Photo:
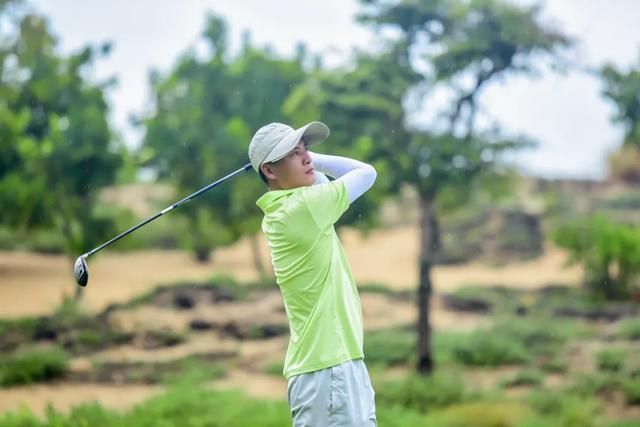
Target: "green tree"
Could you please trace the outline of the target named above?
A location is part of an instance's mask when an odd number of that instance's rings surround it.
[[[625,72],[610,64],[606,65],[601,69],[600,73],[605,85],[603,94],[613,102],[617,110],[614,120],[623,124],[625,132],[624,140],[624,144],[634,146],[640,149],[640,58],[637,65]]]
[[[227,41],[228,28],[224,20],[212,14],[207,20],[203,36],[209,48],[208,54],[199,58],[193,53],[186,53],[171,72],[165,78],[156,75],[152,83],[155,96],[155,112],[145,120],[146,130],[143,147],[151,153],[148,165],[155,168],[160,178],[172,181],[180,192],[186,194],[227,173],[247,163],[247,147],[252,134],[260,126],[271,121],[282,121],[281,105],[293,86],[303,79],[304,72],[299,61],[282,59],[250,46],[248,35],[240,53],[234,57],[229,51]],[[211,251],[218,247],[232,243],[245,234],[254,235],[258,228],[260,211],[254,203],[266,187],[254,176],[244,176],[202,195],[190,208],[177,212],[187,218],[190,229],[187,243],[201,262],[209,259]],[[257,253],[255,259],[259,270],[265,271],[258,263],[260,258]],[[254,237],[252,241],[255,255],[257,245]]]
[[[108,44],[98,48],[86,47],[67,57],[57,54],[55,50],[56,42],[42,17],[17,9],[8,16],[0,17],[11,21],[15,31],[1,41],[0,86],[0,121],[3,125],[0,147],[0,200],[2,204],[0,222],[18,229],[29,229],[40,226],[53,227],[64,239],[64,249],[73,259],[113,233],[113,215],[97,203],[99,190],[113,182],[121,162],[123,147],[114,141],[107,120],[108,108],[104,98],[105,85],[92,83],[86,76],[96,57],[110,53]]]
[[[615,122],[622,124],[624,131],[624,137],[622,147],[618,150],[612,153],[609,159],[609,166],[612,177],[633,184],[640,182],[640,86],[640,60],[637,66],[629,68],[627,71],[623,71],[613,65],[609,64],[601,68],[600,75],[604,83],[604,96],[613,102],[617,111],[613,118]]]
[[[585,274],[584,285],[595,294],[610,299],[620,299],[628,297],[632,286],[640,276],[640,227],[624,224],[620,224],[609,221],[605,216],[597,215],[587,220],[579,221],[564,225],[554,231],[553,238],[558,245],[569,251],[569,264],[582,264]]]
[[[452,93],[450,107],[444,116],[444,124],[439,130],[415,123],[410,128],[410,138],[399,140],[400,144],[390,148],[395,155],[385,157],[389,164],[387,170],[393,173],[396,179],[414,187],[419,195],[421,240],[418,295],[419,316],[417,326],[417,371],[428,375],[434,368],[429,310],[432,291],[431,271],[439,241],[438,230],[437,203],[439,196],[446,194],[461,203],[477,188],[478,178],[484,175],[499,172],[501,168],[501,152],[523,146],[523,141],[505,138],[498,132],[478,132],[475,126],[479,97],[485,87],[491,82],[517,72],[532,72],[534,64],[546,56],[557,58],[557,48],[570,45],[570,40],[559,32],[543,27],[539,20],[539,10],[535,7],[521,7],[499,0],[438,0],[429,2],[362,0],[363,10],[359,18],[364,23],[378,29],[394,28],[396,34],[395,43],[402,47],[398,63],[409,64],[421,73],[421,80],[407,93],[420,99],[427,89],[444,86]]]
[[[375,54],[358,53],[354,61],[355,66],[329,70],[318,69],[296,88],[284,105],[284,111],[293,123],[298,125],[314,120],[322,120],[331,127],[331,137],[317,149],[326,153],[370,160],[378,171],[378,181],[365,197],[358,199],[341,219],[337,226],[354,226],[365,232],[377,225],[379,208],[386,195],[397,191],[400,180],[392,179],[399,171],[386,173],[390,163],[384,159],[398,155],[392,150],[410,137],[404,127],[403,97],[412,84],[417,83],[419,76],[408,67],[398,63],[397,50],[391,49],[387,52]]]

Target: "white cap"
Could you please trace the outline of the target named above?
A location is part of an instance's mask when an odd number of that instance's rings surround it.
[[[261,127],[254,135],[249,146],[248,153],[250,161],[255,171],[259,172],[261,165],[265,163],[274,162],[284,157],[295,148],[303,137],[305,142],[309,146],[322,142],[329,136],[330,132],[329,128],[323,123],[314,121],[296,130],[285,124],[274,122]]]

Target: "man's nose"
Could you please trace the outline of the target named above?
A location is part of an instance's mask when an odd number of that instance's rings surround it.
[[[305,151],[303,157],[304,164],[310,164],[312,161],[311,156],[308,151]]]

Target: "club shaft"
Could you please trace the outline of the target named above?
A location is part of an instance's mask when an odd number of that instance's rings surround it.
[[[82,257],[86,258],[108,246],[136,230],[160,217],[201,194],[215,187],[225,181],[237,175],[244,173],[252,167],[250,163],[237,170],[191,194],[143,221],[118,235],[110,240],[106,242],[86,253]]]

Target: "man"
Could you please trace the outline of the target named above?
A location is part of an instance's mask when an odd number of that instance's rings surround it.
[[[333,225],[353,202],[372,186],[376,178],[376,170],[371,166],[356,160],[309,152],[308,148],[325,140],[329,134],[329,128],[321,122],[312,122],[297,130],[280,123],[267,124],[256,132],[249,146],[249,157],[253,167],[265,182],[269,190],[256,203],[264,212],[262,227],[270,248],[276,279],[282,294],[290,328],[290,337],[283,372],[288,381],[288,398],[294,426],[376,426],[374,394],[364,361],[362,313],[357,289],[345,254]],[[329,182],[325,174],[336,179]]]

